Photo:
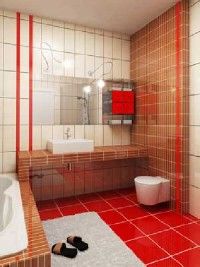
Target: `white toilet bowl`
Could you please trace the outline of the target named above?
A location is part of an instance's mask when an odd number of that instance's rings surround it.
[[[154,205],[163,202],[169,201],[170,199],[170,181],[166,179],[161,177],[144,176],[140,176],[136,178],[135,179],[135,184],[137,197],[138,201],[140,204],[149,205]]]

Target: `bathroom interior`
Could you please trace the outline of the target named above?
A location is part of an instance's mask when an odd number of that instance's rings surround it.
[[[200,140],[200,106],[200,0],[116,0],[101,1],[97,0],[34,0],[0,0],[0,267],[60,267],[64,266],[79,267],[113,266],[126,267],[200,267]]]

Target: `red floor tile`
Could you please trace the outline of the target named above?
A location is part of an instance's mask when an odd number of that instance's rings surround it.
[[[185,217],[183,217],[183,216],[172,211],[168,211],[170,212],[166,212],[154,215],[156,216],[156,217],[165,223],[171,226],[172,227],[173,227],[191,222],[190,220]]]
[[[48,210],[40,211],[39,213],[41,220],[45,220],[52,219],[60,217],[62,217],[62,215],[58,209],[51,209],[53,210]]]
[[[199,267],[200,265],[200,249],[199,247],[191,250],[189,250],[180,254],[176,256],[175,255],[175,260],[176,259],[185,267]]]
[[[133,205],[131,206],[135,205],[134,203],[123,197],[119,197],[119,198],[112,199],[108,199],[107,201],[112,207],[117,208],[129,206]]]
[[[147,237],[143,237],[138,239],[130,241],[126,243],[129,248],[146,264],[160,259],[164,258],[168,256],[166,252],[165,252],[154,243]]]
[[[78,199],[83,203],[91,202],[94,201],[101,200],[101,198],[97,195],[99,194],[93,193],[91,194],[86,194],[78,196]]]
[[[135,189],[133,188],[123,188],[125,189],[120,189],[117,191],[121,194],[126,196],[127,195],[134,194],[135,193]]]
[[[179,234],[175,232],[176,231],[170,229],[166,231],[152,235],[151,236],[152,239],[162,248],[172,255],[174,254],[190,248],[194,247],[194,244]]]
[[[87,212],[87,209],[81,204],[77,204],[75,205],[63,207],[60,208],[61,212],[64,215],[62,216],[72,215],[80,213]]]
[[[120,194],[115,191],[106,191],[104,192],[99,192],[98,194],[103,198],[107,200],[108,199],[117,198],[115,197],[120,197]]]
[[[108,211],[99,213],[100,216],[106,223],[110,225],[111,224],[119,223],[120,222],[125,221],[125,218],[118,213],[117,211],[111,210],[112,211]]]
[[[144,210],[137,206],[132,206],[134,207],[127,207],[118,209],[118,211],[124,215],[128,220],[135,219],[141,217],[148,216],[148,213]]]
[[[80,204],[80,203],[76,197],[67,197],[69,198],[65,198],[57,199],[55,200],[56,204],[60,207],[62,207],[76,204]]]
[[[108,210],[110,210],[113,208],[110,205],[103,200],[101,200],[93,202],[85,203],[85,205],[89,211],[93,211],[100,212]]]
[[[168,258],[168,259],[158,261],[154,263],[148,265],[148,267],[181,267],[181,264],[180,264],[173,259],[172,258]]]
[[[137,198],[136,193],[134,193],[132,194],[124,196],[131,201],[132,201],[137,204],[138,204],[138,202]]]
[[[193,216],[189,214],[186,214],[183,216],[190,220],[196,222],[200,221],[199,220],[198,218]]]
[[[162,223],[154,217],[152,216],[148,216],[148,217],[136,219],[137,220],[132,221],[132,223],[141,229],[145,234],[149,234],[158,232],[166,229],[169,228],[169,227]]]
[[[123,222],[118,224],[112,225],[110,226],[113,231],[124,241],[126,241],[137,238],[143,236],[143,234],[133,225],[129,222]]]
[[[200,245],[200,225],[195,223],[193,223],[191,224],[186,225],[179,227],[175,228],[176,230],[177,231],[188,238],[189,239],[196,243],[198,245]]]
[[[145,206],[144,209],[150,213],[153,214],[159,213],[166,212],[170,211],[169,204],[167,203],[160,203],[160,204],[152,206]]]
[[[43,201],[39,201],[36,203],[37,205],[38,210],[41,211],[51,209],[57,208],[55,202],[52,200],[47,200]]]

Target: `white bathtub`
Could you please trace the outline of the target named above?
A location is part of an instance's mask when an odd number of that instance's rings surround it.
[[[9,255],[17,253],[27,248],[28,244],[27,233],[25,224],[24,215],[21,198],[19,183],[16,178],[16,174],[0,174],[0,257],[4,257]]]

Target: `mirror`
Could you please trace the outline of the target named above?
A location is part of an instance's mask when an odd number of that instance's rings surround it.
[[[62,76],[54,76],[45,74],[42,78],[42,82],[34,87],[33,98],[33,121],[34,125],[84,125],[93,124],[91,125],[100,124],[112,124],[112,120],[116,122],[113,124],[121,124],[122,119],[126,121],[132,120],[132,115],[113,115],[112,110],[112,93],[113,88],[116,90],[132,90],[133,88],[131,82],[114,81],[106,81],[103,89],[97,86],[97,82],[90,78],[77,78]]]

